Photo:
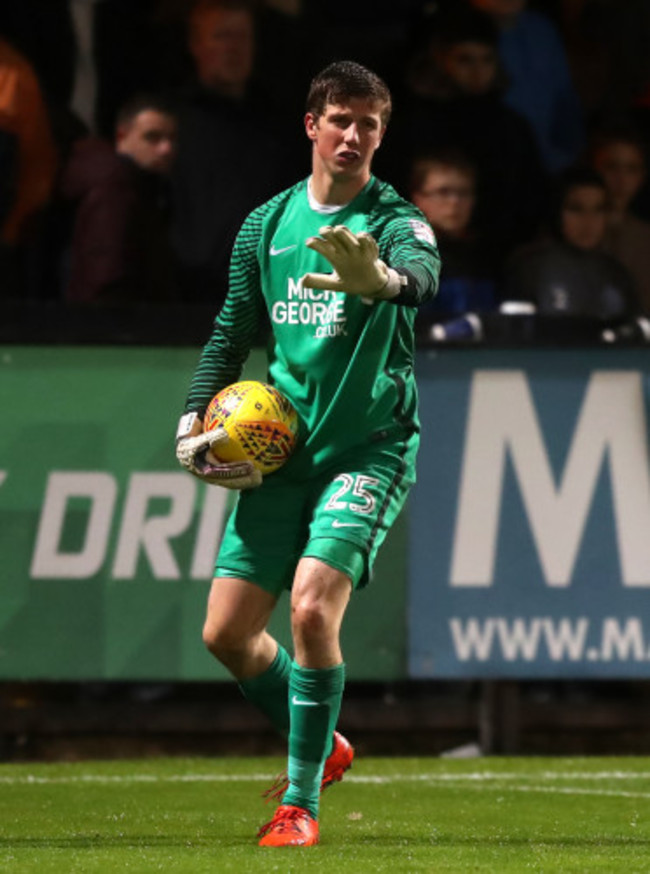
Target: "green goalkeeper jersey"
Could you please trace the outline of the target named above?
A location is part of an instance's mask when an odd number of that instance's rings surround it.
[[[229,292],[191,383],[186,410],[202,412],[216,392],[240,378],[243,365],[264,318],[270,319],[272,334],[269,343],[269,381],[290,399],[301,417],[302,443],[285,469],[301,474],[326,464],[345,451],[383,438],[405,436],[418,430],[416,386],[413,371],[415,313],[417,305],[433,296],[437,288],[440,263],[433,233],[420,212],[390,186],[372,177],[362,191],[347,205],[335,208],[321,206],[312,199],[307,179],[276,196],[250,214],[236,239],[231,263]],[[325,225],[346,225],[353,233],[368,232],[377,240],[381,260],[404,276],[403,290],[393,300],[370,303],[345,293],[303,288],[301,278],[306,272],[331,272],[332,268],[322,256],[304,244]]]

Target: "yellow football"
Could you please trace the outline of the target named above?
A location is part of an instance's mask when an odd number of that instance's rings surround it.
[[[271,385],[257,381],[250,380],[235,383],[225,388],[214,397],[207,408],[203,424],[204,431],[210,431],[223,426],[230,440],[216,447],[214,453],[219,460],[229,462],[249,460],[264,476],[279,469],[289,458],[295,447],[298,434],[299,422],[297,412],[287,398]]]

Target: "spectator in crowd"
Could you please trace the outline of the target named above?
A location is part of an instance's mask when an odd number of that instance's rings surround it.
[[[67,301],[77,303],[131,303],[139,301],[169,301],[175,298],[173,262],[169,242],[167,183],[175,152],[176,118],[168,104],[154,96],[140,95],[128,102],[118,114],[114,145],[92,137],[77,141],[62,174],[61,193],[75,207],[64,294]]]
[[[603,242],[603,250],[616,257],[628,270],[634,279],[641,309],[650,316],[650,223],[633,214],[632,205],[646,178],[646,158],[643,142],[633,131],[602,130],[594,136],[590,151],[592,165],[604,180],[608,196],[607,227]]]
[[[442,263],[439,290],[434,300],[419,309],[418,317],[429,325],[432,321],[441,327],[440,334],[445,335],[445,323],[452,334],[454,329],[464,331],[461,338],[465,338],[467,325],[455,321],[457,317],[472,312],[474,325],[473,338],[480,329],[480,313],[493,310],[497,307],[496,292],[496,268],[489,250],[481,237],[472,226],[472,217],[476,201],[476,171],[474,165],[463,153],[451,150],[441,150],[416,157],[412,165],[409,189],[411,200],[425,215],[435,232]]]
[[[621,263],[602,249],[607,227],[607,192],[602,178],[592,169],[578,167],[567,170],[559,177],[548,239],[533,244],[514,254],[508,265],[504,295],[508,305],[524,302],[532,306],[538,315],[587,322],[594,326],[595,336],[604,330],[617,332],[634,324],[638,312],[632,279]]]
[[[488,13],[499,26],[499,53],[507,75],[506,103],[528,119],[535,134],[543,162],[548,173],[554,174],[575,162],[584,146],[584,130],[582,106],[573,84],[565,47],[559,34],[551,20],[542,13],[527,9],[527,0],[469,0],[474,7]]]
[[[196,81],[185,89],[179,98],[179,149],[172,176],[174,202],[173,245],[181,267],[180,281],[183,299],[189,303],[213,303],[218,307],[225,296],[230,254],[236,234],[245,216],[274,192],[285,187],[295,172],[295,156],[291,148],[283,147],[275,132],[284,114],[253,83],[255,40],[253,11],[247,0],[198,0],[192,8],[189,20],[189,48],[195,65]]]
[[[648,50],[650,39],[650,3],[645,0],[564,0],[561,4],[561,26],[574,80],[587,118],[599,125],[610,124],[628,115],[633,107],[646,101],[650,92],[650,54]]]
[[[502,103],[500,87],[501,81],[497,50],[498,32],[492,19],[480,12],[465,8],[459,12],[452,10],[437,21],[421,56],[415,58],[408,77],[409,92],[405,110],[395,117],[394,137],[383,144],[394,167],[391,182],[400,174],[400,168],[410,166],[417,153],[430,149],[453,148],[462,150],[477,167],[477,199],[474,219],[476,228],[500,259],[517,245],[530,240],[536,231],[544,196],[544,175],[532,132],[526,120]],[[404,181],[397,186],[407,188]]]
[[[31,65],[24,56],[5,40],[0,37],[0,125],[2,182],[2,222],[0,226],[0,257],[3,277],[0,296],[23,296],[26,292],[23,264],[29,248],[37,238],[37,223],[51,196],[58,160],[53,136],[39,82]]]

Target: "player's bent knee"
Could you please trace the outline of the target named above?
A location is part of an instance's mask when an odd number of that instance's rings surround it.
[[[245,640],[230,627],[217,625],[209,620],[207,620],[203,628],[203,643],[211,654],[221,661],[227,660],[233,654],[242,652],[245,648]]]
[[[305,598],[298,601],[292,608],[292,625],[295,634],[297,632],[304,636],[315,637],[325,636],[328,633],[330,624],[328,612],[322,602],[317,600]]]

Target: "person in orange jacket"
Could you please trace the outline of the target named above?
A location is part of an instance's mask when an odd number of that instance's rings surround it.
[[[29,61],[9,43],[0,36],[0,131],[11,145],[12,160],[5,163],[5,172],[12,174],[9,181],[3,180],[3,189],[11,194],[0,227],[0,244],[10,249],[17,247],[29,239],[33,220],[48,202],[52,191],[57,169],[57,152],[46,107],[37,77]]]

